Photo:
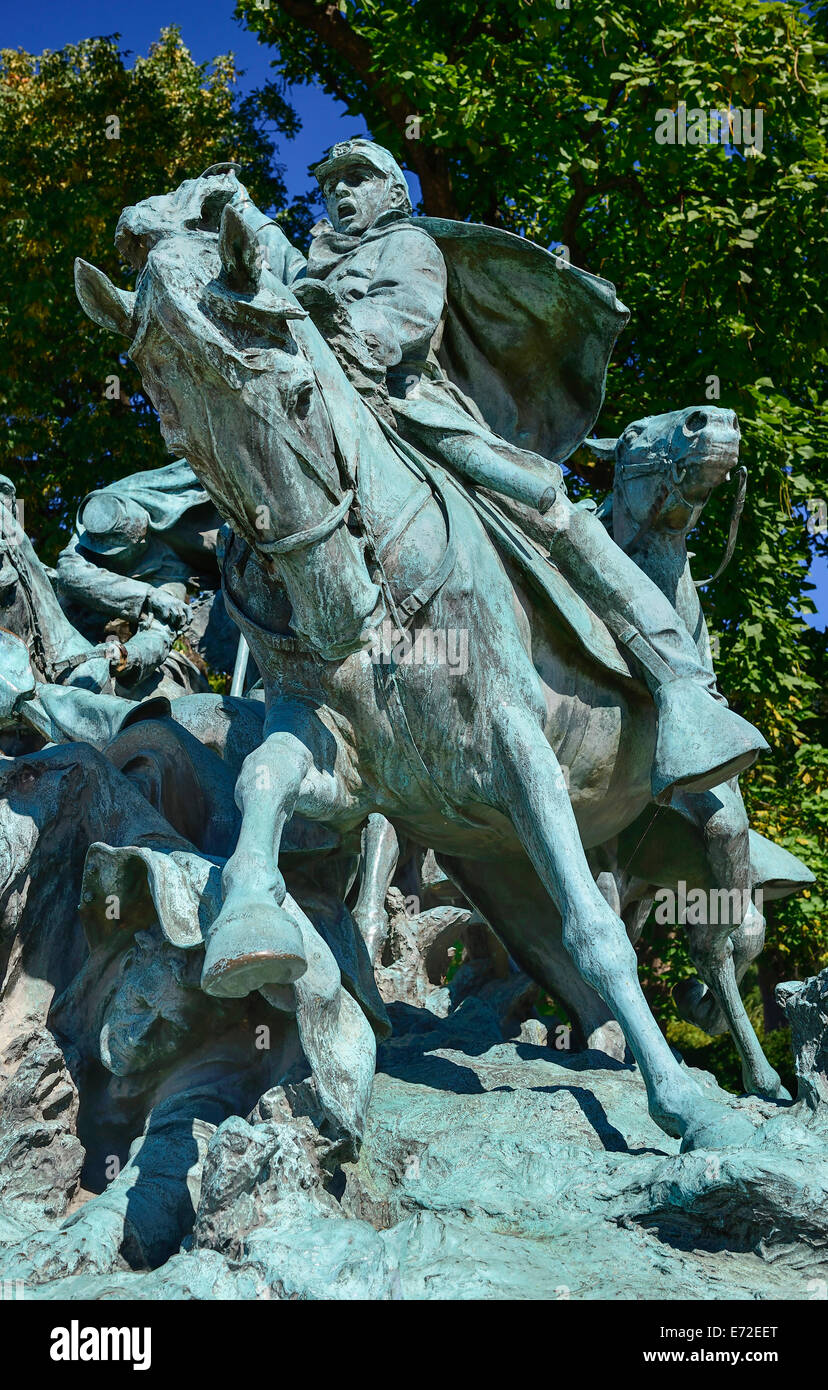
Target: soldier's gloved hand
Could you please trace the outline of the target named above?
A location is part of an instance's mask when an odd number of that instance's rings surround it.
[[[187,606],[184,602],[168,591],[156,588],[149,591],[145,605],[148,611],[161,622],[175,631],[179,631],[186,624],[188,616]]]
[[[311,314],[315,322],[318,318],[325,319],[335,316],[337,310],[341,303],[340,298],[330,286],[324,281],[311,278],[306,278],[298,281],[292,286],[293,293],[302,306]]]

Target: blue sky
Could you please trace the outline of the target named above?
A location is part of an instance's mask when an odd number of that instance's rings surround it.
[[[223,52],[233,51],[244,73],[239,83],[242,93],[262,85],[270,74],[271,50],[260,45],[255,37],[234,20],[232,0],[138,0],[132,5],[113,5],[110,0],[35,0],[30,5],[18,4],[13,7],[8,1],[0,25],[0,47],[23,48],[32,52],[58,48],[86,37],[121,33],[121,48],[144,54],[163,26],[178,23],[185,43],[198,61],[208,60]],[[342,106],[314,85],[294,87],[287,96],[302,119],[302,132],[292,141],[279,142],[279,160],[285,167],[289,193],[303,192],[309,187],[308,168],[333,141],[363,132],[359,120],[345,115]],[[813,599],[819,611],[810,621],[821,630],[828,626],[828,560],[822,558],[814,565],[810,577],[817,587]],[[734,571],[723,582],[734,582]]]
[[[132,5],[112,4],[110,0],[34,0],[33,4],[12,6],[7,0],[0,26],[0,46],[39,52],[46,48],[55,49],[84,38],[120,33],[121,48],[144,54],[163,28],[174,23],[181,28],[183,39],[196,61],[205,61],[232,50],[240,68],[245,70],[238,87],[243,93],[262,85],[270,75],[272,50],[258,43],[257,38],[233,19],[233,0],[138,0]],[[333,141],[365,131],[359,120],[343,115],[343,107],[315,86],[299,86],[290,91],[290,101],[302,118],[302,131],[295,140],[280,142],[280,162],[286,166],[289,191],[302,193],[309,185],[308,168]]]

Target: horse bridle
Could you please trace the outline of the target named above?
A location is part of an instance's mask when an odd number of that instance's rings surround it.
[[[388,610],[401,633],[413,618],[435,595],[446,581],[454,567],[456,553],[449,509],[435,468],[427,466],[421,455],[398,436],[381,416],[372,411],[377,422],[407,468],[421,481],[425,482],[442,512],[447,536],[446,547],[439,564],[402,599],[395,600],[381,557],[388,538],[379,538],[374,534],[362,505],[356,466],[352,467],[341,448],[322,384],[314,372],[316,388],[329,422],[343,497],[319,522],[312,526],[272,541],[257,540],[256,548],[268,558],[288,554],[296,550],[310,547],[325,539],[349,518],[364,542],[366,558],[375,565]],[[326,487],[330,488],[330,481],[313,461],[309,460],[316,474]]]
[[[322,385],[317,378],[316,385],[329,421],[341,487],[346,489],[340,502],[312,527],[271,542],[257,541],[257,549],[268,557],[280,555],[315,544],[328,536],[349,518],[363,542],[366,560],[375,566],[386,607],[400,635],[416,615],[439,591],[453,570],[456,560],[456,548],[448,503],[442,487],[444,474],[404,440],[374,411],[374,417],[403,463],[418,480],[426,483],[442,513],[446,530],[446,547],[438,566],[427,575],[402,600],[395,600],[390,582],[382,561],[382,554],[387,538],[377,539],[362,507],[356,466],[351,467],[340,445]],[[393,659],[387,666],[378,667],[387,698],[393,705],[420,770],[447,815],[465,825],[480,829],[480,823],[472,819],[451,802],[424,759],[409,722]],[[295,638],[282,637],[278,639],[280,647],[307,652],[311,650]],[[268,641],[278,635],[267,631]],[[322,476],[318,466],[313,466],[318,477]],[[223,575],[226,571],[227,557],[225,553]]]
[[[670,534],[677,535],[688,532],[696,525],[710,494],[700,503],[694,503],[683,495],[681,487],[688,470],[665,451],[639,464],[620,465],[617,471],[620,495],[630,516],[638,527],[631,540],[623,547],[626,553],[633,551],[663,513],[677,503],[687,509],[690,515],[690,520],[680,527],[663,527]],[[733,503],[725,552],[719,565],[712,575],[704,579],[693,581],[695,588],[704,587],[716,581],[726,569],[733,556],[746,497],[747,468],[741,464],[737,470],[738,483]],[[626,490],[630,480],[651,475],[655,473],[667,473],[644,519],[637,515]]]

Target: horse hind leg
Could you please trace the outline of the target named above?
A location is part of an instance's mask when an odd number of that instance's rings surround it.
[[[578,973],[562,943],[560,918],[536,872],[523,855],[486,862],[438,855],[439,865],[489,925],[521,970],[561,1005],[571,1025],[570,1044],[576,1050],[586,1049],[598,1051],[613,1059],[623,1062],[626,1050],[625,1038],[602,998]]]
[[[745,1091],[779,1100],[791,1099],[778,1075],[765,1056],[740,995],[739,984],[750,963],[760,952],[764,941],[764,920],[750,898],[752,883],[748,823],[737,784],[725,784],[709,793],[683,797],[683,813],[693,818],[703,831],[712,887],[705,896],[711,910],[702,914],[710,920],[687,923],[689,952],[700,977],[673,992],[684,1017],[712,1034],[722,1030],[721,1023],[730,1031],[741,1059]]]
[[[728,932],[708,925],[689,927],[689,947],[691,956],[701,978],[719,1007],[740,1055],[744,1087],[747,1092],[779,1100],[791,1099],[778,1074],[766,1058],[746,1011],[739,991],[734,948]]]
[[[694,1079],[679,1065],[647,1006],[638,978],[636,956],[620,918],[609,907],[593,880],[581,842],[561,767],[536,718],[527,708],[501,706],[494,720],[495,790],[500,808],[508,815],[518,836],[561,915],[563,943],[576,969],[604,1000],[621,1027],[640,1068],[647,1088],[651,1116],[666,1133],[683,1139],[683,1147],[713,1147],[742,1142],[754,1131],[747,1120],[706,1099]]]
[[[713,992],[700,977],[696,976],[679,982],[672,992],[682,1018],[698,1027],[712,1038],[728,1031],[728,1021]],[[734,976],[739,987],[750,965],[761,953],[764,946],[766,926],[765,918],[751,900],[740,925],[730,935]]]

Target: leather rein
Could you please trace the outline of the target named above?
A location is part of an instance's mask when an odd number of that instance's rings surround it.
[[[317,380],[317,390],[329,420],[340,479],[345,489],[342,499],[317,524],[273,541],[258,543],[257,548],[268,557],[276,557],[316,545],[329,536],[350,517],[365,543],[366,557],[375,563],[381,587],[388,609],[401,633],[423,607],[433,598],[449,577],[456,561],[456,550],[449,508],[435,468],[429,465],[375,412],[374,417],[400,460],[418,480],[426,485],[419,494],[415,491],[411,506],[406,508],[384,537],[378,538],[371,527],[362,504],[357,466],[351,468],[342,451],[321,383]],[[389,579],[382,561],[382,554],[403,532],[432,495],[440,508],[446,530],[446,547],[438,565],[400,600],[395,600]],[[318,475],[329,489],[331,484],[319,471]]]

